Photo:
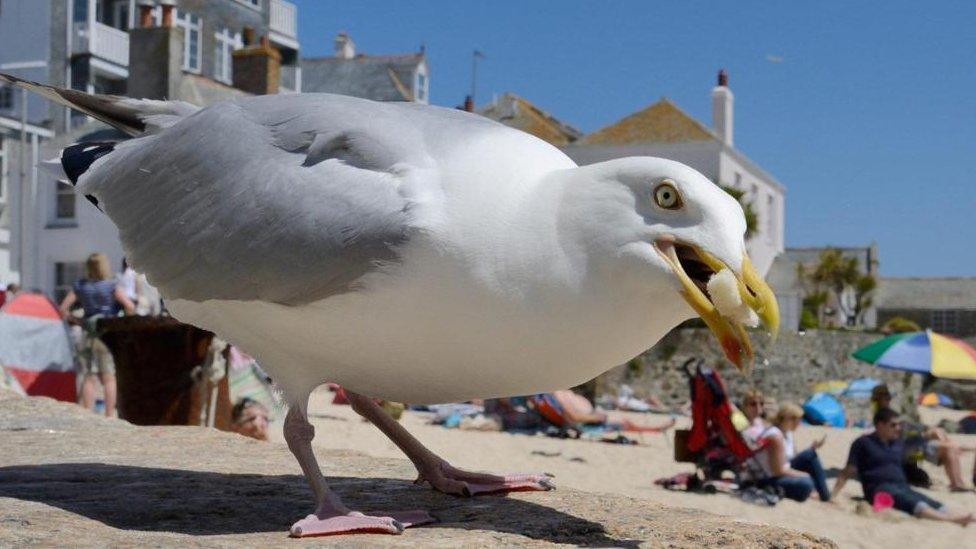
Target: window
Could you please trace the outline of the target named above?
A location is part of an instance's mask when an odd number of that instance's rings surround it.
[[[6,192],[7,172],[6,151],[4,145],[4,137],[0,134],[0,204],[5,201]]]
[[[55,182],[56,187],[55,202],[55,220],[59,222],[74,221],[76,217],[76,195],[72,186],[64,181]]]
[[[184,32],[184,48],[183,69],[189,71],[198,73],[201,72],[201,49],[202,45],[201,34],[202,23],[200,17],[192,13],[177,11],[174,18],[177,26],[183,28]]]
[[[427,89],[427,75],[422,72],[418,72],[416,78],[416,91],[415,98],[417,101],[426,103],[428,90]]]
[[[84,276],[84,270],[85,264],[82,262],[56,262],[54,265],[55,274],[54,278],[55,282],[54,294],[54,298],[55,303],[60,303],[72,288],[73,284]]]
[[[766,235],[768,243],[776,245],[777,241],[776,236],[778,222],[776,208],[776,199],[772,194],[767,195],[766,206]]]
[[[225,28],[215,34],[214,69],[214,77],[215,79],[228,84],[232,84],[232,52],[243,47],[243,44],[240,33],[232,33],[229,29]]]
[[[738,189],[742,190],[742,177],[741,173],[735,171],[734,176],[734,187]]]
[[[0,110],[9,110],[14,108],[14,90],[12,86],[6,85],[0,85]]]
[[[956,310],[933,310],[930,316],[930,327],[933,331],[950,334],[956,334],[958,331],[958,316]]]
[[[73,22],[88,22],[88,7],[89,5],[87,0],[75,0],[73,4]]]

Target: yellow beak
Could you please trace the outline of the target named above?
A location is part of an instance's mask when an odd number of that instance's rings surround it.
[[[681,293],[686,301],[699,315],[716,336],[727,358],[741,370],[745,370],[751,366],[754,356],[750,339],[742,323],[722,315],[699,285],[689,276],[682,265],[673,242],[660,242],[656,248],[669,264],[682,285]],[[762,323],[775,339],[779,326],[779,313],[778,304],[772,290],[758,273],[747,255],[743,257],[741,272],[736,272],[711,254],[693,245],[684,245],[684,249],[689,249],[697,255],[696,260],[705,265],[715,273],[727,268],[735,274],[742,302],[755,312]],[[708,281],[698,281],[703,285]]]

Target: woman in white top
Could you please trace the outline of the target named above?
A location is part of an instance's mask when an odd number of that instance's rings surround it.
[[[783,489],[785,496],[803,502],[815,487],[822,501],[830,501],[830,492],[827,486],[825,473],[816,451],[824,443],[824,439],[817,440],[806,450],[796,454],[793,436],[803,416],[803,410],[793,403],[784,403],[777,412],[772,425],[763,432],[760,439],[765,445],[764,449],[756,454],[756,459],[768,475],[772,478],[771,482]]]

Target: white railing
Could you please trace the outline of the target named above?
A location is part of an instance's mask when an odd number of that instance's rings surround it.
[[[270,0],[270,29],[283,35],[292,38],[297,37],[297,9],[295,5],[290,2],[283,0]]]
[[[127,68],[129,61],[129,36],[127,32],[96,22],[90,25],[86,22],[79,22],[74,24],[76,38],[73,42],[73,54],[90,54]]]

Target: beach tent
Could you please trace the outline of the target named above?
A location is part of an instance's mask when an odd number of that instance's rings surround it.
[[[813,391],[816,393],[822,392],[835,395],[839,395],[848,387],[848,383],[842,380],[828,380],[826,381],[821,381],[813,385]]]
[[[846,415],[843,407],[839,400],[830,394],[821,392],[813,395],[803,404],[804,418],[809,423],[816,425],[827,425],[835,427],[844,427],[846,423]]]
[[[954,407],[955,405],[954,401],[946,395],[934,392],[931,392],[920,395],[919,400],[919,404],[923,406],[932,407],[940,406],[950,408]]]
[[[76,402],[76,376],[72,343],[66,327],[53,303],[41,294],[23,293],[6,303],[0,311],[0,362],[6,373],[16,379],[28,396],[45,396],[68,402]]]
[[[873,388],[881,383],[879,380],[872,378],[859,378],[851,381],[841,394],[842,396],[863,399],[870,398]]]

